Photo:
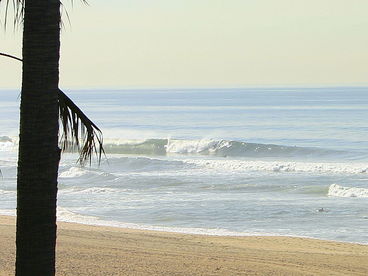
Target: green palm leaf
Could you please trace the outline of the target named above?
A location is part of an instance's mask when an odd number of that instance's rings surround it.
[[[79,155],[78,162],[82,165],[88,162],[91,164],[93,155],[96,154],[99,164],[102,157],[105,153],[103,146],[103,136],[101,131],[82,111],[61,89],[58,90],[59,106],[59,113],[60,123],[62,127],[60,143],[62,151],[78,151]],[[11,58],[22,62],[22,59],[15,56],[4,53],[0,53],[0,56]]]
[[[96,154],[99,162],[101,161],[101,157],[105,154],[103,146],[103,139],[102,132],[81,110],[63,91],[59,90],[59,114],[62,127],[61,146],[62,150],[65,151],[71,150],[72,151],[79,150],[80,155],[78,160],[82,166],[87,162],[91,163],[93,154]]]

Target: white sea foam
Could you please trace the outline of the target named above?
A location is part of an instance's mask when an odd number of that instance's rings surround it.
[[[6,160],[0,160],[0,166],[10,166],[14,165],[15,162],[14,161]]]
[[[0,188],[0,195],[5,195],[14,194],[15,196],[16,192],[17,191],[11,191],[1,190]]]
[[[301,162],[292,162],[260,161],[231,160],[203,160],[193,159],[191,160],[185,160],[185,162],[217,171],[222,172],[235,172],[258,171],[285,172],[294,172],[317,173],[335,173],[358,174],[368,174],[368,163],[323,163]]]
[[[61,207],[57,207],[57,220],[59,221],[70,222],[86,224],[94,224],[92,223],[98,220],[98,218],[97,217],[91,216],[81,215],[71,211],[65,208]]]
[[[166,152],[169,153],[178,153],[182,154],[195,153],[199,153],[207,151],[209,152],[213,152],[221,148],[225,147],[229,147],[230,145],[229,141],[218,141],[209,139],[193,140],[177,140],[169,139],[167,144],[166,147]]]
[[[108,138],[104,139],[104,141],[105,144],[122,145],[138,145],[143,143],[147,141],[147,139],[131,139],[113,138]]]
[[[80,167],[71,167],[71,168],[67,170],[60,173],[59,176],[60,177],[67,178],[71,178],[80,177],[85,175],[88,174],[88,171]]]
[[[216,228],[216,229],[197,228],[181,227],[176,227],[154,226],[142,224],[129,223],[114,221],[102,220],[94,216],[82,215],[59,206],[57,209],[57,221],[76,223],[99,226],[115,227],[122,228],[142,230],[148,230],[166,232],[189,234],[207,235],[216,236],[256,236],[260,235],[265,236],[275,236],[276,234],[264,232],[240,232],[232,231],[225,229]],[[17,212],[13,209],[0,209],[0,214],[2,215],[15,216]]]
[[[64,189],[59,191],[60,194],[111,194],[117,192],[117,190],[112,188],[102,187],[93,187],[85,189],[78,188],[76,187],[72,187],[74,188]],[[119,189],[118,192],[121,192],[122,190],[123,189]]]
[[[328,196],[341,197],[353,197],[364,198],[368,198],[368,188],[348,187],[341,186],[336,184],[331,184],[328,191]]]
[[[236,236],[240,237],[253,236],[289,236],[303,238],[316,239],[316,237],[300,234],[302,235],[295,234],[291,235],[276,233],[267,232],[263,231],[249,232],[242,231],[242,232],[233,231],[225,229],[217,228],[210,229],[202,228],[178,227],[153,226],[141,224],[118,222],[120,221],[114,221],[102,220],[97,217],[78,214],[67,209],[63,207],[57,207],[57,220],[63,222],[79,223],[87,225],[100,226],[123,228],[129,229],[142,230],[146,230],[164,232],[178,233],[187,234],[204,235],[213,236]],[[0,215],[16,216],[16,209],[0,209]],[[365,242],[353,242],[351,243],[364,244],[368,244]],[[327,239],[330,240],[335,241],[337,240],[331,239]]]
[[[16,210],[14,209],[0,209],[0,215],[11,216],[16,216]]]
[[[209,235],[214,236],[254,236],[258,235],[267,236],[275,236],[275,234],[262,232],[253,233],[251,232],[242,232],[230,231],[226,229],[214,229],[198,228],[176,227],[154,226],[141,224],[129,223],[114,221],[102,220],[97,217],[78,214],[67,209],[62,207],[57,207],[57,217],[58,221],[77,223],[91,225],[124,228],[142,230],[147,230],[178,233],[189,234]]]
[[[77,167],[72,167],[60,173],[59,175],[61,183],[68,183],[73,185],[73,187],[76,180],[79,184],[84,183],[89,185],[90,184],[94,182],[99,183],[104,183],[104,181],[107,181],[115,179],[116,177],[115,175],[107,172],[100,169],[87,168]],[[97,186],[100,184],[96,184]]]
[[[18,138],[17,137],[1,136],[0,137],[0,151],[13,151],[17,149],[18,142]]]
[[[10,141],[6,141],[4,142],[0,142],[0,151],[10,151],[14,150],[15,146],[16,145],[12,142]]]
[[[114,193],[118,190],[112,188],[102,187],[92,187],[81,191],[80,193],[89,194],[95,194],[110,193]],[[121,192],[121,190],[118,191]]]

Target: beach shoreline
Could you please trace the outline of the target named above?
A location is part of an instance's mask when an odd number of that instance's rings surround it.
[[[62,222],[58,222],[57,261],[57,275],[231,275],[368,275],[368,245],[328,241],[307,238],[272,236],[245,236],[241,237],[198,235],[98,226]],[[15,217],[7,216],[0,216],[0,276],[7,275],[14,275],[15,247]]]

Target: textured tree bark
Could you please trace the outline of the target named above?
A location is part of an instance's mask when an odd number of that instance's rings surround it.
[[[26,0],[25,5],[23,39],[23,68],[20,115],[20,133],[17,190],[16,276],[33,275],[46,276],[55,274],[56,217],[57,179],[60,151],[58,147],[58,92],[59,70],[60,30],[60,0]]]

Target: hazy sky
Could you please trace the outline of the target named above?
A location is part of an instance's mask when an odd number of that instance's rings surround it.
[[[89,0],[90,6],[78,5],[67,7],[73,25],[69,26],[66,17],[62,37],[61,76],[61,87],[85,88],[166,87],[226,87],[288,85],[368,85],[368,0],[362,0],[103,0]],[[12,61],[0,58],[0,87],[12,87],[16,88],[20,86],[20,65]],[[0,51],[20,55],[21,51],[20,39],[21,31],[15,32],[9,28],[6,33],[0,30]]]

